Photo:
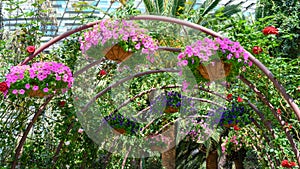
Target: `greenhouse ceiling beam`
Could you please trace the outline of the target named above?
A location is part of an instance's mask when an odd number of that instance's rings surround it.
[[[62,22],[62,21],[61,19],[56,30],[54,34],[56,37],[58,32],[58,31],[61,26]],[[62,17],[63,19],[66,12],[69,2],[69,0],[68,0],[64,9],[64,11]]]

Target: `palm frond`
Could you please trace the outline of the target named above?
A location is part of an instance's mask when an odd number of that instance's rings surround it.
[[[202,18],[207,14],[219,4],[221,0],[206,0],[204,4],[203,3],[204,7],[203,5],[204,11],[201,15]]]
[[[189,13],[194,7],[197,1],[198,0],[187,0],[187,2],[185,2],[184,13]]]
[[[154,10],[154,6],[151,0],[143,0],[145,7],[145,8],[148,13],[154,13],[155,11]]]
[[[227,17],[229,17],[239,12],[241,12],[241,10],[240,5],[227,5],[229,6],[225,6],[223,11],[223,15]]]
[[[156,6],[157,11],[155,11],[159,14],[161,14],[165,12],[164,5],[164,0],[156,0],[154,1]]]
[[[183,7],[185,6],[185,0],[174,0],[173,3],[172,12],[172,16],[178,16],[179,15],[179,11],[178,10],[180,6]],[[182,9],[182,11],[181,14],[183,11]]]

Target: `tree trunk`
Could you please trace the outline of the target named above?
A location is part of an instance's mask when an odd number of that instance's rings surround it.
[[[217,150],[212,150],[214,151],[210,151],[207,158],[206,159],[206,169],[218,169],[218,159],[217,161],[218,157]]]
[[[234,159],[235,169],[244,169],[243,165],[243,161],[239,160],[241,159],[236,159],[235,161]]]
[[[238,158],[234,159],[235,167],[237,169],[244,169],[243,164],[243,162],[245,158],[246,154],[246,150],[243,148],[241,149],[237,152],[237,157]]]
[[[166,168],[164,169],[175,169],[176,165],[175,161],[176,157],[176,149],[175,147],[163,153],[162,154],[162,166]]]
[[[174,125],[170,126],[170,128],[163,132],[162,135],[171,139],[170,142],[169,147],[168,145],[168,150],[162,153],[162,166],[166,168],[164,169],[175,169],[176,165],[176,131],[176,122]]]

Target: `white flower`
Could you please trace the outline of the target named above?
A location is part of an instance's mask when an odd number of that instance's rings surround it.
[[[79,130],[78,128],[78,133],[82,134],[84,130],[81,128]]]
[[[70,141],[68,141],[64,143],[66,144],[64,145],[67,145],[67,147],[70,143]]]

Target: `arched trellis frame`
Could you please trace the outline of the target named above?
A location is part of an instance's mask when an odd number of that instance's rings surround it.
[[[300,111],[298,106],[293,100],[287,93],[283,86],[278,82],[274,76],[259,60],[254,57],[251,53],[247,52],[249,55],[249,60],[253,62],[253,64],[257,66],[272,82],[279,93],[283,96],[284,100],[288,103],[300,122]],[[172,23],[178,24],[192,28],[198,30],[207,34],[214,37],[218,37],[223,38],[223,36],[211,30],[196,24],[181,20],[178,19],[161,16],[143,15],[138,16],[134,16],[128,19],[133,20],[154,20]],[[56,37],[36,50],[32,55],[28,57],[20,64],[23,65],[27,63],[35,57],[44,50],[52,45],[57,42],[75,33],[89,28],[93,26],[100,21],[96,21],[82,26]],[[251,88],[263,102],[264,104],[268,106],[278,121],[283,127],[285,123],[281,118],[276,112],[273,107],[262,93],[256,89],[254,85],[249,82],[246,78],[240,76],[241,81],[243,82]],[[300,165],[300,157],[299,152],[294,142],[287,129],[284,129],[286,135],[290,143],[295,155],[297,159],[298,165]],[[19,155],[18,151],[22,147],[24,143],[26,138],[24,138],[22,142],[20,142],[18,147],[16,151],[16,158],[13,163],[12,168],[15,168],[17,159]],[[160,49],[171,51],[178,52],[181,50],[177,48],[162,47]],[[249,103],[251,108],[252,108],[258,113],[259,111],[255,109],[256,107],[251,103]],[[272,134],[273,136],[272,130],[266,126]],[[43,106],[49,102],[48,100]],[[26,129],[30,130],[30,126]],[[263,120],[262,116],[259,117]],[[34,119],[32,122],[34,123]]]

